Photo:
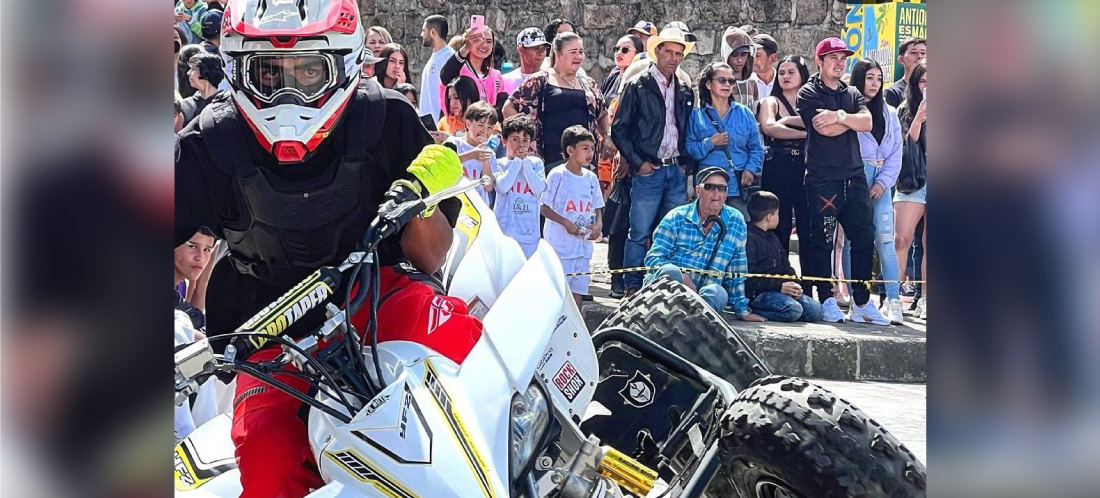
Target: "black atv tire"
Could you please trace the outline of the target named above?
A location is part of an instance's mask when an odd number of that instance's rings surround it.
[[[770,374],[769,370],[744,341],[700,296],[681,283],[662,278],[642,288],[603,321],[599,328],[623,327],[641,335],[705,370],[728,381],[739,391],[753,382]]]
[[[708,489],[707,495],[757,497],[777,496],[828,497],[926,497],[926,468],[913,454],[883,427],[850,403],[819,386],[798,378],[771,376],[756,382],[748,389],[741,392],[722,418],[722,429],[730,432],[719,441],[723,465]],[[770,492],[783,488],[786,493]]]

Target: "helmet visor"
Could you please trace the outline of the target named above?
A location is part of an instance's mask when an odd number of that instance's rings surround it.
[[[270,104],[285,97],[296,97],[305,103],[313,102],[322,96],[329,90],[339,85],[342,72],[335,56],[328,54],[298,54],[281,53],[277,54],[251,54],[244,57],[243,64],[245,68],[245,86],[260,101]]]

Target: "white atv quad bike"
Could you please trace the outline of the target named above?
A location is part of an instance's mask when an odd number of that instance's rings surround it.
[[[619,325],[590,334],[570,294],[559,259],[545,242],[528,261],[516,242],[503,235],[481,198],[460,193],[479,185],[471,182],[441,193],[435,199],[461,194],[464,203],[443,277],[449,295],[463,298],[483,321],[484,333],[461,366],[417,343],[397,341],[378,342],[370,324],[363,342],[345,319],[364,303],[364,294],[346,301],[351,311],[327,305],[328,319],[314,334],[294,342],[276,334],[337,289],[344,274],[373,293],[370,305],[377,307],[375,246],[423,208],[425,201],[389,202],[364,238],[364,251],[352,254],[341,267],[321,269],[238,329],[240,336],[280,342],[285,354],[263,366],[235,359],[233,346],[216,356],[205,339],[176,353],[177,404],[214,372],[247,372],[311,405],[308,429],[317,466],[326,484],[309,497],[565,497],[722,497],[925,496],[925,467],[891,435],[851,404],[804,380],[774,376],[717,315],[679,283],[661,281],[644,289],[607,321]],[[175,487],[180,497],[237,497],[241,490],[230,437],[230,414],[223,414],[194,431],[175,448]],[[270,374],[291,363],[310,379],[315,394],[300,393],[272,379]],[[708,364],[719,376],[688,362],[685,357]]]

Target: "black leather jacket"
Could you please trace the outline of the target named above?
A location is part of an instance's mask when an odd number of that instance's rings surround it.
[[[622,157],[628,164],[633,176],[645,161],[660,165],[662,159],[657,155],[664,132],[665,120],[664,100],[658,84],[649,68],[628,82],[622,92],[612,126],[611,137]],[[674,75],[675,87],[674,101],[676,122],[679,133],[678,147],[680,162],[687,165],[689,175],[693,171],[695,162],[690,158],[685,146],[688,124],[694,101],[694,94],[691,88],[684,85]]]

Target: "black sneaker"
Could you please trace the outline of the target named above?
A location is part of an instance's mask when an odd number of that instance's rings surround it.
[[[588,302],[593,301],[594,297],[590,294],[586,294],[588,295],[582,295],[582,302]]]
[[[637,292],[638,292],[639,288],[629,288],[625,290],[624,294],[624,298],[629,298]]]
[[[612,288],[609,293],[609,298],[619,299],[625,297],[626,294],[624,289]]]

